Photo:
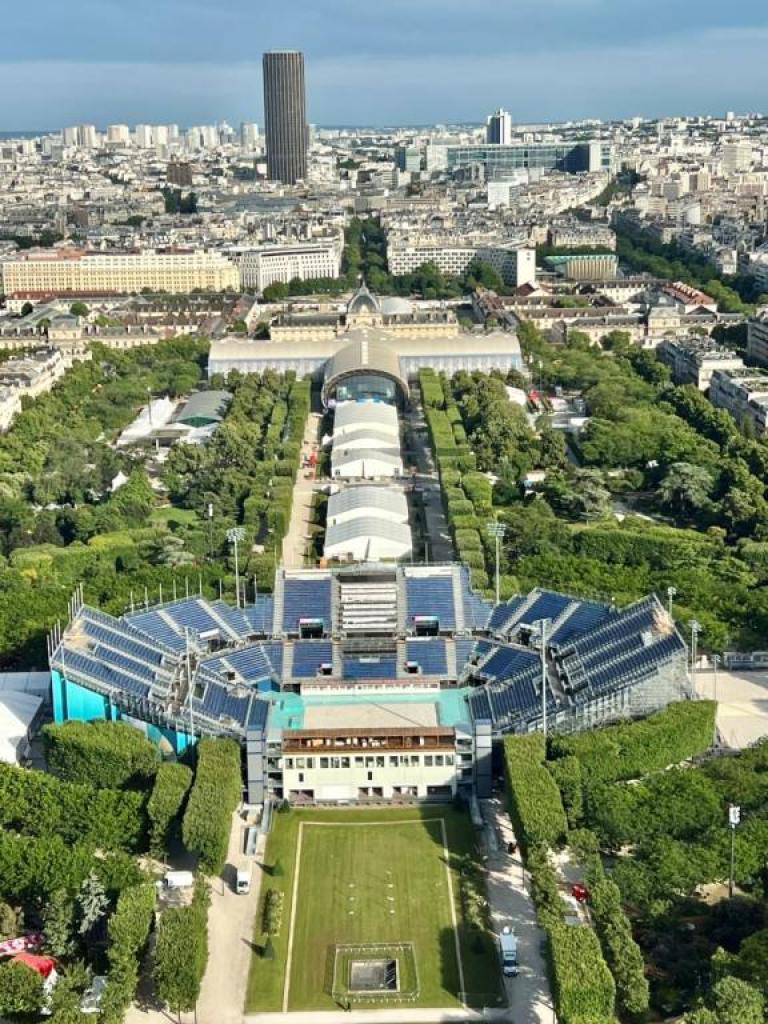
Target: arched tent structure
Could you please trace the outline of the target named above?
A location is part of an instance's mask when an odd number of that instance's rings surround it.
[[[407,378],[402,372],[399,358],[396,352],[381,341],[364,337],[355,340],[342,348],[330,359],[325,368],[322,396],[323,405],[327,408],[343,401],[377,400],[399,405],[408,399],[409,393]]]

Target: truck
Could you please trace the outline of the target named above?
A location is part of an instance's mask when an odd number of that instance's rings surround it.
[[[163,879],[163,887],[167,890],[186,889],[194,886],[194,875],[191,871],[177,870],[175,871],[167,871]]]
[[[503,927],[498,939],[503,975],[507,977],[513,977],[517,976],[519,970],[518,955],[518,939],[511,927],[507,925]]]
[[[250,864],[237,869],[235,890],[237,894],[247,895],[250,891],[251,886],[252,870]]]

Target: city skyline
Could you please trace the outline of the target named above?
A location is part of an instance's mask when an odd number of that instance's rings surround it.
[[[318,124],[383,125],[478,121],[502,104],[517,121],[544,121],[591,116],[604,118],[763,109],[762,52],[768,39],[768,14],[753,0],[726,11],[711,0],[695,5],[688,0],[665,4],[652,0],[644,6],[642,19],[601,0],[519,0],[513,11],[502,11],[482,0],[467,27],[464,7],[452,1],[422,0],[417,10],[397,0],[380,13],[358,8],[347,0],[331,0],[319,11],[300,0],[257,14],[241,0],[215,6],[199,0],[186,20],[179,21],[180,5],[170,0],[158,6],[139,0],[127,12],[111,5],[88,6],[81,0],[62,9],[48,0],[38,0],[30,6],[8,12],[0,48],[0,127],[1,131],[46,129],[70,122],[204,122],[221,118],[263,122],[259,53],[287,47],[304,51],[307,61],[308,120]],[[235,19],[242,30],[235,35],[225,28]],[[717,68],[717,74],[701,75],[704,67]]]

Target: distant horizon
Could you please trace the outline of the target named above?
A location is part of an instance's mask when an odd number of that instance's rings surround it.
[[[34,0],[6,11],[0,45],[0,124],[118,123],[209,123],[224,109],[232,119],[262,122],[262,53],[278,49],[298,51],[305,56],[308,118],[311,123],[345,126],[403,126],[480,121],[500,104],[520,123],[542,123],[595,116],[608,122],[638,115],[656,119],[691,109],[713,115],[730,109],[759,110],[766,102],[764,57],[768,34],[768,9],[763,0],[724,5],[718,0],[644,0],[642,9],[608,0],[518,0],[507,6],[492,0],[476,0],[469,18],[464,0],[391,0],[381,8],[351,0],[291,0],[258,9],[250,0],[162,0],[132,0],[131,5],[77,0]]]

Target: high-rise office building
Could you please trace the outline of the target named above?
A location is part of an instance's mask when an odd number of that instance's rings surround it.
[[[509,144],[512,140],[512,126],[511,115],[500,107],[496,112],[489,116],[487,120],[486,138],[487,144]]]
[[[305,98],[304,65],[303,55],[295,51],[274,51],[263,54],[263,67],[265,130],[268,175],[270,179],[293,185],[297,180],[306,178],[307,166],[307,136]]]

